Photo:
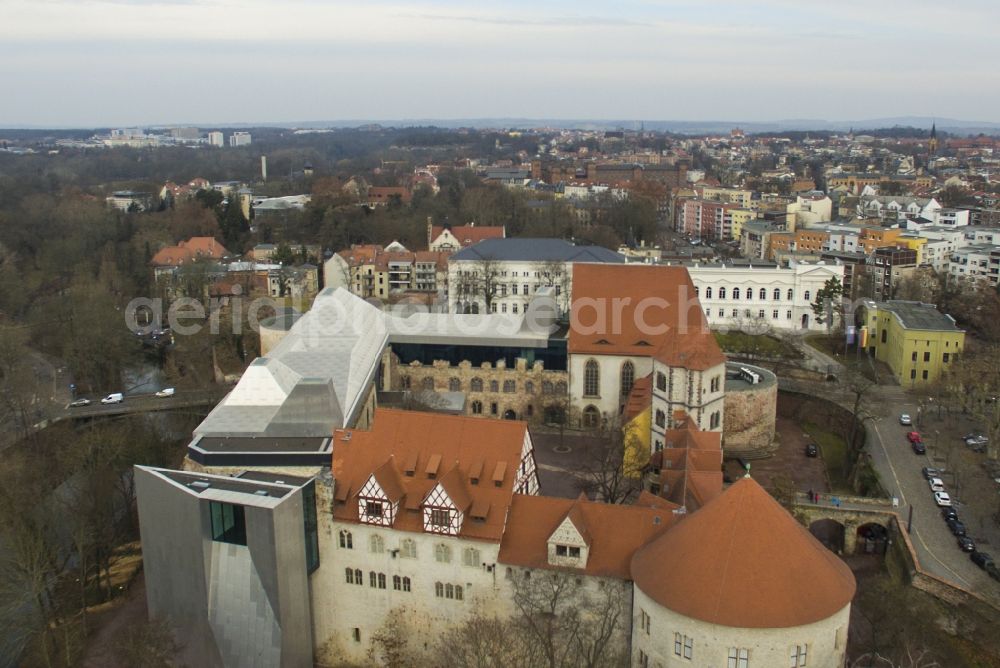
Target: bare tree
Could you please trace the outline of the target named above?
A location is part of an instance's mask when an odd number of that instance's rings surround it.
[[[628,666],[628,652],[624,639],[629,614],[623,583],[616,581],[603,582],[596,593],[589,591],[571,574],[553,571],[535,571],[530,578],[527,574],[513,579],[513,598],[517,614],[513,621],[519,633],[523,634],[527,647],[526,665],[550,668]]]
[[[971,346],[946,371],[946,382],[963,412],[970,415],[984,426],[989,441],[987,445],[987,456],[992,459],[1000,458],[1000,344],[993,344],[977,349]]]
[[[435,647],[435,664],[457,668],[506,668],[510,666],[527,666],[527,648],[514,620],[476,615],[470,618],[461,625],[447,633]]]
[[[395,608],[389,612],[382,624],[372,636],[371,645],[368,651],[368,658],[372,663],[389,668],[407,668],[414,665],[414,658],[409,648],[408,639],[412,633],[407,622],[410,613],[404,608]]]
[[[450,288],[455,291],[457,301],[460,309],[467,313],[479,312],[480,304],[484,304],[484,313],[491,312],[493,303],[501,290],[501,275],[500,262],[490,257],[486,257],[474,262],[463,263],[455,275],[455,285]]]
[[[614,425],[600,432],[600,442],[578,464],[578,488],[584,493],[606,503],[623,504],[631,502],[642,491],[642,480],[637,471],[648,461],[648,451],[644,447],[638,433],[632,429],[622,429]]]
[[[118,636],[114,649],[115,657],[123,668],[171,668],[176,665],[175,656],[181,648],[174,637],[172,628],[166,620],[155,619],[127,626]]]

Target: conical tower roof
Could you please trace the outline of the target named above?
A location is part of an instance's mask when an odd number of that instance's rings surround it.
[[[857,588],[852,572],[838,557],[822,545],[754,480],[746,477],[635,554],[630,568],[637,588],[659,604],[679,614],[705,622],[739,628],[785,628],[810,624],[834,615],[851,601]]]

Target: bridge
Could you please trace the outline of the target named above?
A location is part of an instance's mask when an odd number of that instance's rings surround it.
[[[808,494],[798,493],[795,500],[794,513],[820,541],[839,554],[846,555],[869,552],[884,553],[892,532],[893,520],[898,509],[891,500],[821,494],[818,501],[809,499]]]

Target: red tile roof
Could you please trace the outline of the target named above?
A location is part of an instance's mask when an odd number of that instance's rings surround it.
[[[636,586],[655,601],[676,613],[712,624],[741,628],[782,628],[806,625],[828,618],[850,603],[857,587],[850,569],[775,501],[756,481],[744,477],[714,500],[639,551],[632,558],[631,569]]]
[[[686,268],[680,267],[627,264],[574,264],[573,270],[571,318],[568,349],[571,354],[628,355],[653,357],[670,366],[702,370],[724,363],[725,359],[709,328]]]
[[[478,243],[486,239],[499,238],[505,238],[505,226],[481,226],[473,224],[460,226],[448,226],[448,228],[462,246],[465,247]],[[432,226],[430,238],[431,242],[436,241],[446,228],[445,226]]]
[[[540,568],[585,573],[591,575],[630,579],[630,562],[635,551],[660,534],[675,521],[670,504],[664,501],[660,507],[617,505],[607,504],[578,499],[515,495],[510,508],[510,515],[500,548],[499,563],[528,568]],[[581,523],[585,527],[589,556],[584,570],[551,566],[548,561],[548,540],[555,530],[568,516],[579,529]]]
[[[384,491],[402,501],[392,529],[423,532],[422,504],[430,491],[440,483],[456,506],[466,514],[459,536],[499,542],[503,533],[527,428],[524,422],[477,419],[380,408],[376,410],[371,431],[337,430],[334,435],[332,466],[336,492],[333,516],[340,521],[359,522],[357,495],[374,472],[378,481],[387,480],[390,488]],[[500,484],[496,485],[492,476],[501,468]],[[475,511],[484,513],[484,519],[474,519]]]

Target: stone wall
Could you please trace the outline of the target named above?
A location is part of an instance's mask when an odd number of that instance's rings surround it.
[[[749,367],[759,373],[764,374],[771,377],[757,385],[748,385],[740,389],[733,389],[727,380],[724,404],[725,420],[723,434],[723,446],[726,456],[736,456],[746,458],[769,455],[773,451],[776,425],[778,387],[773,375],[769,371],[755,367]]]
[[[568,372],[546,370],[540,361],[529,367],[526,359],[518,358],[514,367],[509,369],[502,360],[495,364],[487,362],[476,368],[466,360],[454,367],[445,361],[435,361],[431,366],[415,362],[406,365],[400,364],[397,356],[387,351],[387,373],[382,386],[390,390],[431,390],[443,392],[458,391],[466,393],[465,415],[481,417],[518,419],[538,424],[544,420],[546,408],[565,407],[567,399]],[[481,381],[481,390],[473,388],[476,380]]]

